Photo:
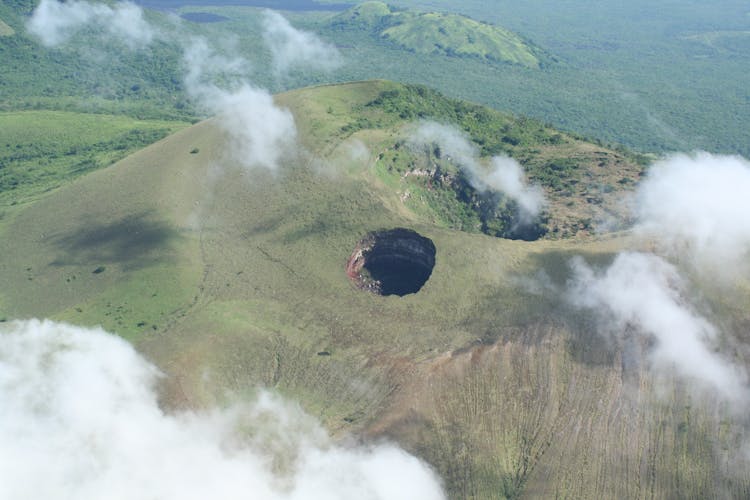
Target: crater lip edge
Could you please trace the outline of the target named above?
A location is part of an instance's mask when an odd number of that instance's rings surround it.
[[[403,228],[394,228],[375,231],[366,234],[356,245],[346,264],[346,274],[358,289],[364,290],[383,296],[394,295],[401,296],[418,293],[431,276],[435,263],[436,248],[433,241],[411,229]]]

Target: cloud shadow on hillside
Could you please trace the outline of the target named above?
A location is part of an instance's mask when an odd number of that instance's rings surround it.
[[[79,225],[77,229],[67,233],[53,236],[53,242],[63,253],[51,264],[55,266],[116,264],[127,270],[138,269],[159,263],[169,259],[171,252],[171,243],[180,237],[178,231],[164,221],[157,220],[148,211],[113,221],[103,221],[88,220]]]
[[[569,301],[568,291],[569,281],[573,276],[571,261],[577,257],[581,257],[591,265],[597,268],[610,266],[617,253],[588,252],[576,249],[574,250],[551,250],[532,255],[533,268],[542,270],[549,278],[551,286],[545,293],[550,294],[555,302],[554,314],[556,322],[564,326],[569,334],[568,350],[576,361],[590,365],[612,365],[618,362],[626,364],[630,364],[628,351],[632,351],[629,337],[626,343],[617,342],[614,338],[601,333],[602,323],[593,312],[574,307]],[[640,364],[634,361],[635,366]]]
[[[462,327],[476,333],[478,343],[489,345],[499,342],[518,342],[530,346],[542,344],[549,335],[567,335],[567,348],[574,359],[578,362],[594,366],[611,366],[618,361],[618,352],[622,355],[623,345],[619,345],[599,331],[601,325],[594,314],[573,307],[567,300],[567,282],[572,276],[570,260],[579,255],[594,266],[605,266],[614,259],[614,254],[586,252],[577,250],[552,250],[530,254],[531,269],[537,270],[537,274],[518,276],[505,286],[492,292],[478,304],[462,323]],[[494,311],[504,307],[502,314]]]

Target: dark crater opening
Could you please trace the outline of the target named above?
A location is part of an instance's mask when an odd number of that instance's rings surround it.
[[[435,263],[436,248],[432,241],[412,230],[401,228],[378,231],[367,234],[356,246],[347,263],[346,271],[351,280],[360,288],[382,295],[395,295],[402,296],[418,292],[430,277]]]

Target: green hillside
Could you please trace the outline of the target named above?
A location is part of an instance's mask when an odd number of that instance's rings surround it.
[[[10,36],[14,34],[15,30],[7,24],[1,19],[0,20],[0,37],[5,36]]]
[[[347,64],[329,74],[295,72],[282,82],[274,78],[269,54],[262,41],[262,26],[258,8],[234,6],[192,6],[186,11],[216,14],[228,18],[224,23],[186,24],[188,31],[213,39],[236,38],[240,52],[252,60],[254,83],[277,92],[316,84],[381,78],[429,85],[444,93],[554,124],[558,128],[648,152],[703,150],[749,156],[748,143],[743,133],[748,100],[744,98],[747,86],[747,27],[726,25],[726,19],[741,19],[728,11],[690,4],[699,20],[713,13],[721,19],[674,33],[670,16],[656,16],[648,22],[619,23],[611,8],[600,6],[585,17],[576,14],[587,11],[554,4],[554,21],[533,4],[494,4],[489,9],[483,2],[404,2],[398,4],[439,12],[457,11],[521,34],[521,38],[544,70],[517,64],[498,64],[479,56],[447,57],[443,51],[424,53],[404,48],[393,40],[380,36],[382,31],[396,26],[380,21],[420,17],[418,13],[368,1],[347,15],[299,12],[285,13],[295,27],[312,31],[339,48]],[[0,17],[17,33],[0,38],[0,66],[5,70],[0,81],[0,110],[47,109],[122,114],[142,119],[192,120],[196,116],[183,92],[179,47],[158,41],[149,52],[131,53],[79,33],[68,46],[46,50],[25,33],[22,16],[30,13],[36,0],[0,1]],[[175,29],[165,14],[147,11],[146,18],[168,30]],[[684,12],[678,25],[691,25]],[[102,66],[99,50],[110,55]],[[638,6],[625,9],[637,16]],[[643,2],[644,8],[654,9],[653,5]]]
[[[357,26],[361,28],[375,29],[382,25],[387,24],[388,17],[393,14],[390,6],[384,2],[376,1],[366,1],[355,6],[340,14],[335,17],[333,23],[344,27],[353,26]]]
[[[279,174],[244,169],[226,160],[227,137],[213,119],[188,127],[104,169],[87,174],[23,207],[12,207],[0,223],[0,319],[43,316],[85,325],[100,325],[127,338],[166,374],[160,400],[166,409],[198,408],[252,395],[260,384],[296,399],[340,438],[391,439],[431,463],[440,474],[451,498],[707,498],[722,490],[730,497],[746,497],[750,489],[750,468],[726,465],[738,433],[731,414],[719,407],[703,410],[674,379],[653,381],[644,363],[625,366],[621,349],[602,340],[591,319],[554,294],[538,294],[521,284],[542,270],[560,287],[569,276],[568,259],[583,254],[589,261],[606,262],[629,243],[625,235],[592,236],[581,230],[575,238],[527,242],[500,238],[453,226],[428,199],[414,205],[401,197],[403,173],[387,165],[410,166],[404,142],[416,117],[429,117],[456,124],[477,140],[485,128],[508,126],[503,150],[520,157],[530,178],[544,179],[533,167],[559,155],[582,159],[581,165],[549,169],[563,185],[574,177],[591,189],[596,175],[636,176],[641,168],[628,157],[541,126],[433,95],[426,89],[379,81],[305,89],[276,96],[294,114],[304,149],[286,158]],[[371,231],[400,227],[413,229],[432,241],[436,249],[433,273],[420,292],[402,297],[381,296],[356,288],[344,270],[358,242]],[[553,178],[544,186],[553,204],[567,205],[577,218],[600,205],[558,195]],[[601,192],[603,204],[617,202],[628,182]]]
[[[326,128],[339,122],[338,138],[342,140],[363,129],[375,128],[425,120],[454,124],[477,144],[483,156],[508,155],[518,160],[525,169],[530,182],[543,186],[549,204],[539,228],[546,239],[555,239],[587,235],[592,228],[593,222],[621,212],[623,208],[618,201],[622,192],[633,188],[643,169],[645,157],[610,149],[558,131],[538,121],[506,114],[464,101],[448,98],[428,87],[380,82],[381,91],[368,102],[356,104],[341,115],[328,112]],[[513,236],[505,231],[513,222],[503,221],[504,213],[493,208],[489,213],[481,198],[471,196],[467,199],[456,193],[467,181],[459,176],[459,183],[448,186],[437,180],[407,174],[412,171],[423,171],[436,162],[436,158],[415,156],[405,147],[403,139],[383,144],[374,170],[381,181],[396,192],[410,194],[404,204],[414,212],[421,213],[433,223],[454,229],[498,235]],[[316,88],[318,102],[324,98],[340,101],[339,95],[348,85]],[[298,106],[308,110],[314,116],[328,111],[300,101]],[[346,103],[357,103],[360,99],[350,98]],[[318,138],[319,130],[312,130],[311,134]],[[377,84],[366,84],[369,89]]]
[[[133,152],[146,146],[187,125],[187,123],[134,119],[122,116],[105,115],[56,111],[20,111],[16,112],[0,112],[0,208],[13,204],[24,203],[35,197],[83,174],[109,165]]]
[[[0,7],[0,322],[37,316],[105,329],[126,339],[163,372],[158,398],[165,413],[227,406],[251,397],[265,386],[300,403],[343,443],[392,441],[429,463],[440,475],[450,499],[583,498],[750,498],[750,459],[746,451],[749,417],[718,396],[696,397],[691,380],[672,373],[656,374],[650,365],[658,339],[638,336],[638,324],[627,324],[622,338],[605,335],[596,313],[574,307],[568,295],[573,257],[603,267],[623,251],[653,250],[653,244],[630,234],[631,195],[653,157],[603,142],[620,141],[645,151],[710,149],[735,153],[747,151],[747,60],[750,48],[745,4],[735,0],[723,10],[692,3],[665,9],[643,0],[633,5],[565,3],[542,10],[537,4],[398,0],[399,7],[371,0],[340,13],[284,12],[294,27],[312,31],[339,48],[346,64],[329,74],[292,71],[285,79],[273,77],[273,57],[263,42],[263,19],[258,8],[222,5],[190,6],[189,12],[221,15],[224,23],[175,25],[166,13],[146,12],[155,25],[180,31],[180,41],[197,34],[250,58],[252,84],[275,92],[304,85],[319,85],[276,94],[276,102],[294,113],[300,147],[287,150],[277,173],[245,168],[231,159],[232,142],[216,118],[200,121],[185,94],[180,46],[161,37],[147,51],[124,51],[119,42],[95,40],[85,29],[61,47],[45,48],[24,31],[24,21],[39,0],[1,0]],[[475,144],[478,169],[490,169],[494,155],[508,155],[520,164],[529,183],[541,187],[547,202],[539,216],[522,224],[518,203],[501,193],[480,191],[454,158],[437,144],[412,145],[413,132],[426,120],[453,126]],[[742,279],[722,290],[708,277],[689,277],[690,297],[698,296],[697,311],[720,330],[729,324],[744,340],[721,337],[716,349],[741,367],[750,366],[750,351],[743,348],[749,323],[750,285]],[[382,272],[357,266],[382,234],[410,235],[413,230],[423,239],[382,243],[381,252],[404,252],[408,265]],[[399,275],[416,263],[427,268],[429,279],[416,294],[381,296],[383,275]],[[573,132],[580,130],[602,139],[595,142]]]
[[[533,68],[539,67],[541,51],[531,45],[516,34],[500,27],[476,21],[467,17],[455,14],[444,14],[431,12],[423,13],[402,10],[394,11],[385,3],[375,1],[363,3],[333,18],[332,26],[342,29],[368,29],[377,35],[408,50],[424,54],[438,54],[457,57],[474,57],[485,60],[520,65]]]
[[[535,68],[540,64],[532,49],[518,36],[506,30],[456,15],[433,13],[425,13],[408,17],[394,26],[383,31],[382,36],[406,48],[422,53],[441,52],[447,55],[466,56],[474,56],[500,62],[507,62]]]

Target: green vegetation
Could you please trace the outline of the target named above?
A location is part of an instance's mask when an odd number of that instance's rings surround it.
[[[171,265],[158,264],[143,270],[130,270],[127,282],[114,286],[104,275],[112,270],[102,265],[90,271],[87,276],[84,269],[69,272],[65,277],[65,283],[70,291],[77,291],[82,286],[89,286],[97,289],[98,293],[87,300],[83,300],[57,314],[57,319],[77,324],[99,324],[108,331],[114,331],[126,339],[133,340],[163,328],[179,314],[174,312],[189,303],[196,276],[190,274],[194,269],[188,265],[183,269],[176,269]],[[113,270],[117,277],[122,277],[122,270]],[[106,282],[103,287],[97,280]]]
[[[358,28],[372,30],[380,27],[385,24],[386,19],[394,13],[388,4],[378,1],[366,1],[340,14],[333,18],[332,23],[343,28]]]
[[[211,13],[227,17],[226,23],[188,24],[187,30],[213,38],[236,36],[238,50],[253,55],[254,83],[279,91],[316,84],[381,78],[429,85],[452,97],[460,98],[541,120],[567,132],[581,133],[609,144],[622,144],[644,152],[704,149],[750,156],[745,135],[748,100],[743,98],[748,83],[746,9],[734,16],[732,8],[714,9],[695,4],[674,6],[674,14],[686,31],[675,32],[672,22],[655,13],[644,22],[616,22],[636,16],[639,8],[607,2],[570,8],[553,3],[540,10],[533,4],[493,4],[492,8],[477,0],[462,2],[400,0],[397,8],[371,1],[349,11],[350,17],[321,13],[286,13],[296,27],[315,31],[341,49],[347,64],[329,75],[294,72],[282,81],[273,79],[268,50],[262,44],[258,9],[232,6],[191,7],[186,11]],[[0,82],[0,110],[45,109],[121,114],[143,119],[195,120],[195,115],[183,93],[179,47],[161,42],[145,53],[89,41],[84,32],[65,47],[46,50],[24,32],[22,14],[28,14],[34,1],[0,3],[0,17],[17,33],[0,39],[0,66],[6,69]],[[482,56],[446,57],[444,52],[414,53],[377,34],[393,26],[378,23],[384,17],[420,19],[419,11],[404,11],[405,6],[467,14],[478,20],[496,24],[517,33],[542,66],[542,70],[518,64],[497,64]],[[118,53],[103,66],[96,57],[113,51]],[[152,21],[167,26],[160,13],[147,14]],[[653,10],[652,4],[637,2],[644,9]]]
[[[60,49],[46,49],[24,34],[17,34],[0,38],[0,64],[5,70],[0,83],[0,110],[51,109],[84,112],[123,114],[142,119],[188,120],[194,117],[187,105],[187,100],[181,96],[181,75],[178,52],[169,45],[159,43],[153,51],[139,52],[119,51],[117,57],[108,57],[108,63],[104,65],[96,59],[118,49],[105,43],[88,44],[85,38]]]
[[[197,407],[267,386],[295,398],[339,436],[354,433],[395,440],[433,465],[453,498],[543,497],[592,498],[749,496],[748,467],[729,465],[738,427],[721,406],[702,411],[681,386],[665,378],[655,387],[643,364],[626,371],[621,350],[602,341],[591,318],[569,310],[563,300],[518,286],[542,274],[563,289],[574,254],[602,263],[633,242],[592,235],[592,222],[622,213],[621,196],[638,182],[646,159],[606,143],[623,143],[647,151],[705,148],[748,155],[747,3],[669,2],[668,17],[652,2],[548,2],[544,10],[537,3],[430,0],[397,2],[429,10],[451,9],[526,35],[549,52],[509,32],[458,15],[414,13],[371,1],[337,19],[322,13],[288,14],[296,26],[313,30],[342,49],[348,64],[331,75],[291,74],[286,81],[273,80],[268,52],[262,47],[257,10],[240,7],[189,8],[226,16],[227,22],[187,28],[211,38],[236,34],[238,50],[255,55],[256,83],[280,90],[312,83],[385,77],[414,84],[380,81],[297,90],[277,97],[295,113],[301,140],[317,160],[297,158],[276,176],[215,167],[222,164],[223,134],[212,120],[187,128],[128,158],[127,154],[179,129],[196,118],[183,94],[179,47],[164,42],[143,53],[92,41],[83,32],[66,47],[46,50],[23,32],[23,16],[32,10],[35,0],[5,0],[0,6],[0,242],[0,321],[36,315],[106,328],[130,340],[167,374],[161,400],[166,407]],[[410,151],[406,144],[413,123],[424,118],[455,125],[476,143],[484,157],[505,153],[520,161],[530,181],[542,186],[549,202],[544,240],[523,242],[485,236],[507,236],[515,209],[503,199],[478,196],[451,162],[437,150]],[[354,290],[342,267],[357,241],[371,230],[408,226],[431,238],[437,247],[436,268],[421,293],[400,298],[375,296]],[[745,288],[733,295],[738,323],[749,300]],[[600,138],[594,143],[548,124]],[[487,35],[470,42],[467,29]],[[460,98],[494,106],[488,109]]]
[[[643,358],[625,371],[621,350],[602,340],[592,318],[572,309],[556,294],[541,294],[526,288],[542,273],[561,290],[570,276],[569,260],[576,254],[602,264],[633,243],[615,236],[595,237],[580,229],[575,240],[521,242],[448,228],[474,216],[462,211],[444,224],[433,219],[449,213],[454,200],[423,183],[423,194],[436,197],[430,206],[401,202],[401,177],[425,152],[408,152],[404,145],[413,119],[421,115],[471,128],[481,109],[414,87],[379,81],[303,89],[277,96],[294,114],[308,156],[294,156],[276,175],[236,168],[224,161],[225,134],[213,119],[185,128],[161,142],[15,209],[13,215],[0,221],[0,319],[39,316],[104,327],[127,338],[166,374],[159,397],[165,410],[234,402],[264,385],[296,399],[338,436],[356,435],[394,441],[430,463],[444,479],[449,498],[550,497],[578,498],[709,497],[723,487],[731,497],[746,498],[750,482],[744,462],[729,471],[725,457],[739,426],[720,404],[704,410],[690,400],[683,386],[663,378],[656,387]],[[518,128],[519,144],[500,143],[520,155],[529,176],[535,167],[550,172],[551,223],[573,231],[573,221],[620,199],[619,178],[635,179],[641,168],[626,154],[561,133],[555,141],[535,145],[533,137],[555,136],[536,122],[488,111],[487,126]],[[433,240],[437,250],[434,273],[419,294],[384,298],[356,290],[343,270],[357,242],[370,231],[406,226]],[[735,299],[740,316],[749,291],[739,289]],[[576,189],[601,197],[601,205],[590,203]],[[401,101],[412,103],[407,118],[398,115]],[[383,175],[389,163],[400,173]]]
[[[408,11],[393,11],[383,2],[374,1],[361,4],[333,18],[330,23],[334,29],[365,29],[408,50],[419,53],[433,53],[458,57],[473,57],[489,61],[516,64],[534,68],[539,67],[541,50],[532,46],[516,34],[502,28],[473,20],[461,15],[433,13],[416,13]]]
[[[405,204],[418,212],[422,210],[422,205],[428,206],[434,222],[450,228],[508,238],[535,239],[546,232],[544,217],[531,226],[519,228],[517,223],[518,211],[516,204],[496,193],[479,193],[470,183],[464,174],[442,158],[438,148],[427,150],[423,156],[417,158],[400,143],[379,156],[377,166],[381,174],[398,179],[397,186],[403,194]],[[533,120],[520,119],[470,103],[448,98],[433,90],[422,86],[407,85],[385,91],[365,106],[381,110],[401,120],[412,121],[428,119],[450,123],[466,133],[474,143],[481,147],[481,153],[485,156],[504,154],[521,156],[523,152],[551,144],[560,144],[572,141],[559,133]],[[366,125],[366,121],[361,118],[353,124],[359,128]],[[569,172],[561,172],[559,177],[570,176]],[[537,181],[536,176],[532,175],[532,181]]]
[[[403,205],[419,216],[441,227],[472,233],[483,233],[491,236],[513,239],[535,240],[544,235],[546,215],[531,224],[518,226],[518,209],[515,203],[499,193],[480,192],[472,186],[464,173],[451,162],[441,157],[438,148],[427,148],[422,153],[411,151],[400,141],[379,155],[375,164],[375,173],[383,183],[399,193]]]
[[[5,12],[11,12],[17,15],[29,15],[33,11],[34,7],[38,4],[38,0],[4,0],[2,8]]]
[[[721,53],[747,54],[748,48],[750,48],[750,31],[744,30],[736,31],[713,31],[684,36],[683,39],[686,40],[698,42]]]
[[[564,143],[567,139],[557,131],[535,120],[524,118],[519,118],[475,104],[460,100],[448,98],[437,91],[421,85],[405,85],[382,93],[367,105],[380,109],[403,120],[432,119],[456,124],[480,147],[483,155],[488,156],[500,154],[518,154],[521,149],[546,145]]]
[[[146,146],[187,125],[180,122],[147,120],[136,120],[129,117],[55,111],[0,112],[0,206],[24,203],[79,176],[96,169],[107,166],[133,152]]]
[[[429,10],[453,9],[530,37],[549,53],[509,31],[451,13],[418,13],[370,1],[337,18],[321,13],[288,14],[295,26],[316,31],[341,49],[348,64],[331,75],[292,74],[284,82],[272,79],[268,52],[259,42],[258,10],[240,7],[190,7],[226,16],[227,22],[187,28],[210,38],[236,34],[238,50],[254,55],[255,83],[279,90],[313,83],[386,77],[415,84],[403,85],[382,81],[306,89],[281,95],[278,100],[294,112],[303,142],[333,173],[331,178],[297,160],[276,177],[210,169],[222,161],[223,133],[210,121],[190,127],[135,155],[126,156],[197,119],[183,94],[179,47],[160,42],[147,52],[128,52],[114,44],[92,43],[86,32],[58,49],[45,49],[24,33],[23,22],[35,0],[5,0],[0,6],[0,194],[0,321],[36,315],[106,328],[132,341],[168,374],[162,400],[167,407],[196,407],[265,385],[295,398],[337,434],[358,433],[395,440],[431,463],[444,479],[451,498],[567,497],[571,498],[710,497],[718,491],[743,499],[750,491],[747,473],[730,474],[726,454],[736,443],[733,417],[718,406],[706,412],[693,405],[680,386],[663,379],[656,389],[645,371],[623,372],[621,352],[603,343],[592,324],[555,298],[531,292],[518,284],[541,272],[562,289],[573,254],[604,263],[627,244],[617,238],[592,236],[592,222],[622,213],[621,195],[638,183],[646,158],[606,143],[623,143],[647,151],[702,148],[748,155],[747,2],[712,5],[672,2],[667,17],[651,2],[550,3],[541,11],[538,3],[430,0],[396,2]],[[542,186],[549,201],[544,240],[525,243],[484,236],[510,236],[515,208],[502,198],[481,196],[436,148],[415,152],[405,147],[411,125],[422,118],[454,124],[475,142],[484,157],[505,153],[520,161],[530,181]],[[342,269],[355,243],[367,232],[389,227],[412,227],[434,240],[438,250],[434,274],[420,293],[396,299],[355,292]],[[748,300],[746,289],[733,296],[739,316]],[[549,124],[600,138],[593,143]],[[351,154],[353,144],[364,145],[360,155]],[[639,23],[621,22],[636,13]]]
[[[715,152],[738,153],[750,158],[750,147],[744,133],[750,126],[750,104],[746,90],[750,85],[748,38],[744,33],[750,31],[747,3],[740,0],[722,0],[718,2],[654,2],[639,0],[626,3],[609,0],[593,3],[580,0],[565,2],[493,2],[491,6],[484,0],[392,0],[397,8],[458,13],[486,22],[499,24],[532,40],[564,63],[548,67],[539,75],[523,75],[519,69],[510,69],[494,74],[494,80],[478,68],[445,69],[446,78],[459,73],[471,88],[465,88],[432,75],[430,84],[448,93],[541,119],[565,130],[651,152],[704,149]]]
[[[433,222],[451,228],[509,238],[536,239],[551,229],[551,238],[569,237],[592,229],[591,221],[604,215],[598,211],[616,209],[604,200],[611,197],[616,182],[619,190],[633,188],[648,159],[643,156],[585,143],[579,138],[565,134],[533,119],[515,117],[471,103],[448,98],[433,90],[419,85],[404,85],[385,90],[356,112],[357,119],[343,127],[342,131],[350,133],[363,128],[390,125],[399,120],[412,122],[427,119],[452,124],[465,133],[479,148],[483,157],[507,155],[518,160],[525,169],[530,182],[543,186],[551,203],[550,210],[531,226],[517,227],[517,208],[514,203],[494,193],[478,193],[461,173],[440,158],[440,151],[428,151],[417,157],[397,142],[380,154],[376,164],[381,176],[394,177],[387,184],[401,192],[407,207],[422,213],[427,209]],[[369,118],[368,109],[384,112],[391,119]],[[598,205],[598,209],[592,212],[590,207]]]
[[[633,189],[647,162],[647,157],[587,142],[578,137],[560,132],[536,120],[513,116],[460,100],[448,98],[436,91],[419,85],[404,85],[381,81],[339,86],[324,86],[313,89],[315,97],[308,102],[299,100],[309,91],[284,94],[282,101],[298,111],[301,128],[310,139],[309,148],[316,150],[334,139],[339,141],[371,135],[377,130],[391,130],[402,135],[419,120],[429,119],[455,126],[477,144],[483,157],[505,154],[517,160],[523,167],[530,182],[541,185],[549,202],[548,210],[531,233],[522,235],[508,232],[514,225],[515,207],[501,198],[478,196],[474,189],[466,191],[466,179],[461,175],[450,175],[452,167],[448,162],[437,162],[441,168],[434,167],[436,153],[416,154],[397,139],[379,139],[376,143],[375,172],[383,183],[404,199],[397,203],[430,223],[471,232],[478,231],[501,236],[533,238],[547,230],[546,238],[556,239],[588,234],[593,229],[592,222],[621,212],[624,208],[616,199],[623,190]],[[323,148],[320,154],[329,154],[329,148]]]
[[[421,53],[429,53],[433,52],[444,53],[449,56],[473,56],[499,62],[507,62],[532,67],[539,67],[539,61],[530,48],[520,37],[506,30],[459,16],[434,13],[424,13],[405,20],[383,31],[380,35],[406,48]]]
[[[46,48],[25,31],[24,21],[37,1],[19,1],[0,3],[0,17],[16,31],[13,35],[0,37],[0,67],[4,68],[0,82],[0,111],[43,109],[108,114],[121,114],[140,119],[188,121],[196,117],[182,94],[182,73],[179,48],[175,45],[156,41],[151,51],[130,50],[117,42],[93,38],[90,33],[82,32],[72,38],[68,43],[56,48]],[[149,13],[149,18],[159,25],[164,23],[161,15]]]
[[[0,84],[0,207],[25,203],[83,174],[106,166],[186,126],[195,116],[181,93],[181,74],[177,47],[164,43],[157,43],[153,51],[141,52],[128,50],[114,42],[100,41],[94,44],[85,32],[77,36],[67,45],[52,49],[45,48],[27,34],[24,27],[25,18],[35,6],[35,1],[16,0],[0,3],[0,16],[12,30],[0,37],[0,66],[4,69]]]

